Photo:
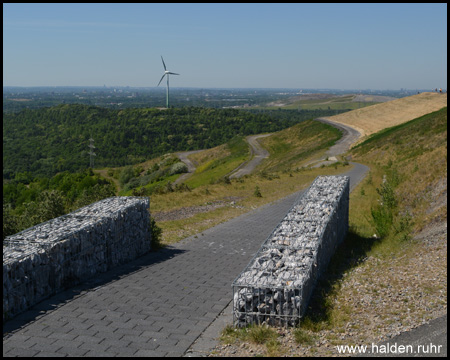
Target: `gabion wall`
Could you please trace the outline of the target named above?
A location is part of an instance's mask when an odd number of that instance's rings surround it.
[[[68,214],[38,225],[6,238],[3,245],[3,319],[10,318],[46,298],[60,291],[77,284],[97,274],[134,259],[150,251],[151,236],[150,231],[149,198],[141,197],[112,197],[87,206]]]
[[[243,326],[253,323],[266,323],[278,326],[295,326],[305,311],[317,280],[326,267],[338,244],[342,242],[348,230],[349,194],[349,176],[318,176],[302,197],[297,201],[263,244],[249,264],[233,282],[233,320],[235,326]]]

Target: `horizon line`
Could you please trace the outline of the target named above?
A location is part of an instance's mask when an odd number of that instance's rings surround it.
[[[355,90],[359,91],[364,90],[402,91],[411,90],[417,91],[418,90],[428,90],[428,88],[358,88],[331,88],[323,87],[325,88],[313,87],[306,88],[298,87],[197,87],[187,86],[183,87],[177,86],[179,87],[172,87],[172,89],[260,89],[283,90],[281,89],[290,90],[333,90],[346,91]],[[111,88],[123,88],[146,89],[159,89],[158,86],[151,87],[147,86],[115,85],[108,86],[104,85],[35,85],[27,86],[29,85],[3,85],[3,88],[100,88],[104,89]]]

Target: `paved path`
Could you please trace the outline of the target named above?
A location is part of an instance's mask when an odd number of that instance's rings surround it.
[[[232,298],[232,282],[248,263],[263,242],[291,207],[299,193],[296,193],[212,228],[155,253],[151,253],[136,260],[102,275],[91,281],[48,299],[10,321],[4,324],[3,356],[183,356],[193,343],[227,306]],[[357,164],[349,173],[352,188],[358,179],[362,178],[367,167]]]
[[[447,357],[447,314],[412,330],[401,334],[381,343],[376,346],[369,345],[368,350],[366,354],[360,354],[354,356],[367,357]]]

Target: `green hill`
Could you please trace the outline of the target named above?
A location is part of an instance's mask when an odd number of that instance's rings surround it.
[[[326,111],[293,111],[254,113],[232,109],[217,109],[192,107],[168,109],[158,109],[154,108],[113,110],[92,106],[73,104],[33,110],[24,110],[18,113],[3,113],[3,178],[13,178],[17,172],[30,172],[34,175],[52,176],[61,171],[78,171],[89,167],[89,138],[94,138],[95,154],[95,168],[114,167],[135,164],[171,152],[212,148],[227,142],[237,135],[243,136],[281,130],[304,120],[326,115]]]
[[[371,173],[350,193],[349,233],[342,245],[338,248],[327,269],[318,281],[305,316],[298,327],[283,331],[267,328],[264,324],[240,331],[227,326],[222,333],[222,343],[227,343],[227,353],[236,356],[246,356],[250,347],[255,354],[269,354],[274,357],[289,356],[311,356],[320,357],[335,356],[337,345],[379,343],[400,332],[404,332],[447,314],[447,107],[397,126],[382,130],[348,152],[354,161],[368,165]],[[260,334],[272,330],[272,335],[254,345],[248,333]],[[283,184],[291,179],[286,177]]]

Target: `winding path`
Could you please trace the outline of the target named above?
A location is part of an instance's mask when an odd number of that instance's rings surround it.
[[[150,253],[130,263],[114,269],[80,285],[47,299],[3,325],[3,356],[143,356],[183,356],[206,355],[216,343],[218,331],[222,329],[223,320],[232,298],[231,283],[255,254],[263,242],[295,202],[301,191],[197,234],[155,253]],[[351,191],[369,170],[366,166],[355,163],[353,167],[344,174],[350,176]]]
[[[261,146],[257,140],[269,136],[273,134],[263,134],[261,135],[252,135],[247,137],[246,140],[250,147],[250,159],[246,161],[241,164],[229,174],[229,178],[239,178],[245,175],[251,174],[259,163],[269,156],[269,152]],[[188,157],[190,155],[204,150],[196,150],[194,151],[180,152],[176,154],[180,160],[186,164],[188,168],[188,172],[182,175],[176,180],[175,179],[174,184],[178,184],[183,182],[187,180],[195,171],[196,167]]]
[[[326,158],[311,161],[305,165],[307,166],[316,167],[323,165],[329,165],[333,163],[338,161],[337,157],[343,154],[349,150],[352,144],[354,144],[361,136],[360,132],[353,128],[349,126],[334,122],[330,120],[322,118],[318,118],[314,120],[333,126],[342,132],[342,136],[334,145],[329,148],[325,154]]]
[[[269,156],[269,152],[261,146],[257,140],[271,135],[273,134],[263,134],[261,135],[256,135],[248,136],[246,139],[250,147],[251,155],[248,161],[243,163],[232,172],[229,176],[229,178],[239,178],[245,175],[251,174],[254,170],[261,162],[263,160]]]
[[[3,356],[179,356],[195,354],[209,330],[213,329],[219,316],[230,304],[232,297],[231,283],[255,254],[263,242],[285,215],[301,192],[297,192],[275,202],[216,226],[157,252],[148,254],[130,263],[114,269],[80,285],[49,298],[4,324],[3,329]],[[363,178],[368,169],[365,165],[357,164],[345,174],[349,176],[351,189]],[[216,344],[207,342],[211,349]]]
[[[179,177],[174,181],[174,185],[181,183],[185,181],[195,172],[196,168],[196,167],[188,157],[189,155],[197,153],[202,151],[204,150],[193,150],[195,151],[180,152],[175,154],[181,161],[187,165],[188,171],[188,172],[184,174]]]

